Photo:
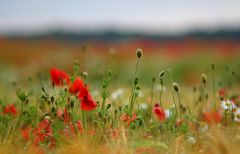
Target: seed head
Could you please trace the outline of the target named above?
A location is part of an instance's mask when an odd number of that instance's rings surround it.
[[[174,82],[172,84],[173,89],[177,92],[179,91],[179,87],[178,83]]]
[[[142,53],[142,49],[138,48],[136,51],[136,54],[139,59],[141,57],[143,52]]]
[[[204,84],[206,84],[207,80],[206,74],[204,72],[201,76],[201,79]]]

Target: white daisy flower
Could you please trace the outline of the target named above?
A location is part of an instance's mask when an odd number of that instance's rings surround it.
[[[172,111],[170,109],[166,109],[164,110],[166,117],[166,119],[169,119],[172,114]]]
[[[188,138],[188,142],[191,144],[195,144],[196,142],[196,138],[193,136],[189,136]]]
[[[162,86],[159,84],[158,83],[155,87],[155,90],[159,91],[162,90]],[[166,90],[166,86],[163,86],[163,92],[166,92],[167,88]]]
[[[92,96],[94,97],[98,97],[100,93],[99,92],[98,90],[94,90],[93,92],[92,90]]]
[[[111,98],[112,99],[114,100],[123,98],[124,92],[125,91],[121,88],[118,89],[113,92],[112,91]]]
[[[146,110],[148,107],[147,103],[143,102],[144,103],[140,103],[139,106],[141,109]]]
[[[142,91],[139,91],[139,95],[138,95],[141,99],[144,95],[144,93]]]
[[[221,107],[225,110],[232,110],[236,108],[236,106],[232,101],[228,100],[224,101],[221,101]]]
[[[234,113],[234,121],[236,122],[240,122],[240,108],[237,108],[235,112]]]

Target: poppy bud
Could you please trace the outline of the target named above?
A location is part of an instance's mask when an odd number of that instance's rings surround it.
[[[72,96],[70,98],[70,103],[74,103],[75,102],[75,98],[76,97]]]
[[[201,76],[201,79],[204,84],[206,84],[207,80],[207,78],[204,72]]]
[[[162,79],[164,77],[165,71],[161,71],[159,74],[159,78]]]
[[[106,108],[107,110],[111,108],[111,104],[108,104]]]
[[[140,90],[140,86],[138,84],[136,87],[136,90]]]
[[[45,90],[42,86],[42,90],[45,94]]]
[[[196,92],[197,91],[197,87],[195,85],[193,88],[193,92]]]
[[[70,107],[73,108],[74,106],[74,102],[70,102]]]
[[[47,115],[43,117],[45,118],[43,119],[50,120],[51,120],[51,117]]]
[[[139,122],[139,126],[140,128],[143,124],[143,122],[140,118]]]
[[[78,73],[80,66],[80,64],[78,60],[76,60],[75,59],[73,68],[75,73]]]
[[[29,103],[29,99],[26,99],[25,104],[28,104]]]
[[[173,85],[172,86],[175,91],[178,92],[179,88],[179,85],[175,82],[171,84]]]
[[[122,108],[120,105],[118,108],[121,113]]]
[[[136,86],[138,83],[138,78],[135,78],[134,83]]]
[[[138,48],[136,51],[136,54],[138,58],[140,58],[142,54],[142,49]]]
[[[51,101],[53,104],[54,100],[54,97],[51,97]]]
[[[112,72],[109,68],[108,72],[108,76],[111,77],[112,76]]]
[[[86,79],[88,75],[88,73],[87,72],[83,72],[83,74],[82,74],[84,79]]]
[[[51,110],[52,113],[55,113],[56,112],[56,108],[54,107],[52,107]]]
[[[211,64],[212,71],[213,70],[215,69],[215,64]]]
[[[155,77],[153,77],[152,80],[153,84],[155,81]]]

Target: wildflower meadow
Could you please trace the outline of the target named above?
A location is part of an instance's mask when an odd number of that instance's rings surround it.
[[[1,153],[46,153],[168,153],[237,153],[240,140],[239,132],[240,116],[240,96],[237,72],[228,68],[225,72],[224,78],[220,77],[223,73],[219,73],[217,64],[212,63],[204,66],[207,71],[198,73],[197,81],[192,85],[183,80],[176,81],[174,76],[175,72],[170,68],[163,68],[156,72],[151,72],[152,76],[145,74],[148,82],[142,80],[140,74],[145,56],[144,51],[139,48],[131,56],[130,75],[120,76],[128,79],[126,80],[117,79],[116,76],[119,72],[118,67],[106,66],[101,78],[93,79],[84,66],[88,64],[89,57],[79,61],[75,59],[68,69],[53,66],[46,69],[45,73],[37,72],[36,79],[22,78],[23,84],[16,81],[11,81],[11,89],[10,93],[5,92],[6,96],[1,95],[1,115],[0,122],[1,144],[0,149]],[[95,72],[98,69],[96,65]]]

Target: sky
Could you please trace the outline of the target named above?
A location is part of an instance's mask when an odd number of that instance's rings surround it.
[[[240,27],[240,0],[40,0],[1,0],[0,4],[0,33],[4,33],[16,31],[38,31],[57,28],[65,28],[71,30],[95,30],[111,28],[125,30],[135,30],[151,32],[159,31],[172,32],[179,32],[199,28],[213,29],[221,27]]]

